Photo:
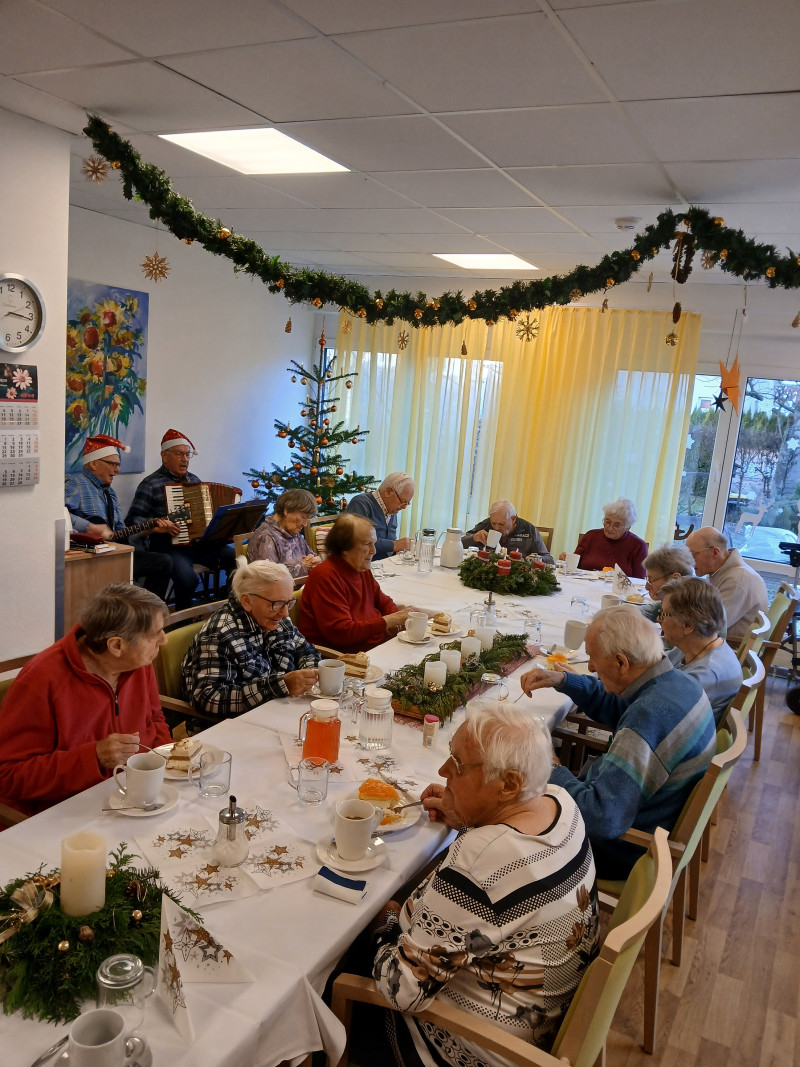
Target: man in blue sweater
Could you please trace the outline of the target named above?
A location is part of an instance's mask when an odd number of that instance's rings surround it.
[[[393,472],[385,477],[377,491],[370,490],[352,497],[345,511],[368,518],[375,526],[376,535],[374,561],[380,560],[399,552],[409,549],[413,543],[410,538],[397,538],[397,514],[409,505],[414,495],[415,483],[410,476],[402,472]]]
[[[534,669],[521,677],[522,688],[529,696],[532,690],[550,686],[568,695],[582,712],[613,730],[610,748],[577,777],[555,760],[550,781],[565,788],[574,798],[586,823],[600,877],[617,879],[626,877],[642,850],[616,839],[632,827],[651,832],[659,825],[671,830],[696,782],[701,778],[716,751],[715,723],[708,698],[694,678],[675,670],[664,654],[659,629],[630,606],[622,605],[599,612],[590,625],[585,638],[590,670],[596,672],[596,678],[559,671]]]

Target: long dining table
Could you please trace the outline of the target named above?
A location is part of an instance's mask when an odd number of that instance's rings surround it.
[[[450,831],[422,815],[403,828],[383,835],[387,853],[381,865],[354,877],[366,879],[367,892],[355,905],[314,891],[318,861],[308,877],[264,888],[247,897],[195,904],[209,930],[247,968],[253,982],[186,984],[184,990],[195,1038],[188,1044],[174,1026],[165,1002],[154,996],[149,999],[143,1032],[153,1051],[153,1063],[181,1067],[273,1067],[282,1062],[298,1063],[310,1052],[322,1048],[336,1060],[344,1046],[344,1031],[321,998],[326,979],[347,949],[385,903],[447,844]],[[286,831],[310,847],[331,838],[335,802],[357,790],[357,780],[331,779],[326,802],[316,806],[303,805],[287,779],[292,741],[309,698],[273,700],[235,719],[222,720],[197,736],[204,743],[232,753],[231,791],[246,809],[270,812]],[[0,877],[2,884],[33,871],[59,867],[61,839],[79,830],[101,831],[111,850],[123,842],[141,856],[136,841],[175,821],[205,819],[216,828],[221,801],[203,798],[187,779],[167,783],[179,791],[176,807],[137,819],[101,810],[117,790],[111,778],[0,834]],[[437,566],[426,574],[391,558],[382,563],[381,587],[398,602],[452,615],[454,627],[468,627],[470,610],[482,607],[487,594],[463,587],[456,573]],[[497,630],[507,633],[522,633],[531,614],[541,619],[544,646],[562,642],[565,621],[575,614],[572,597],[585,598],[589,612],[599,609],[603,582],[568,576],[560,579],[561,591],[549,597],[496,597]],[[396,721],[389,753],[420,788],[438,778],[452,731],[463,719],[463,709],[439,731],[433,747],[424,747],[420,728]],[[18,1013],[1,1019],[4,1067],[25,1067],[68,1029],[24,1018]],[[370,651],[371,664],[385,672],[419,660],[456,635],[413,646],[398,636]],[[568,711],[568,701],[553,690],[540,690],[518,704],[554,725]],[[511,701],[521,696],[519,679],[527,663],[507,678]],[[343,720],[342,732],[356,759],[355,725]]]

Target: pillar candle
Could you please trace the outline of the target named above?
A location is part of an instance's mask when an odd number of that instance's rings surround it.
[[[518,561],[522,559],[522,553],[516,550],[509,552],[509,559]]]
[[[490,626],[480,626],[475,628],[475,637],[480,640],[482,649],[485,650],[489,650],[492,648],[495,634],[495,629]]]
[[[498,574],[510,574],[511,568],[511,560],[502,559],[497,561],[497,570]]]
[[[479,550],[477,554],[479,559],[484,561],[488,561],[491,557],[490,551],[484,550]]]
[[[461,666],[461,653],[456,649],[444,650],[440,651],[440,660],[445,663],[448,675],[457,673]]]
[[[107,842],[102,834],[84,830],[63,839],[61,854],[60,903],[63,913],[72,916],[82,916],[101,909],[105,902]]]
[[[447,667],[445,663],[440,660],[428,660],[424,666],[424,685],[427,686],[432,683],[438,686],[444,686],[447,673]]]
[[[464,637],[461,642],[461,657],[462,663],[472,656],[477,654],[482,650],[481,641],[476,637]]]

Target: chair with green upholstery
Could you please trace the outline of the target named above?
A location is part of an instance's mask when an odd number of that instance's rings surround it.
[[[160,702],[168,722],[173,730],[180,729],[179,724],[181,717],[189,717],[215,723],[219,720],[196,709],[189,703],[181,698],[182,686],[182,663],[194,637],[204,625],[204,620],[198,620],[167,631],[166,643],[160,648],[154,666],[158,685]],[[215,609],[218,605],[201,605],[205,610],[202,614],[208,614],[210,609]],[[198,613],[198,608],[185,609],[187,613]],[[167,620],[167,627],[174,621],[174,616]]]
[[[429,1009],[416,1014],[417,1018],[430,1021],[446,1030],[469,1039],[487,1050],[505,1057],[512,1064],[542,1067],[598,1067],[605,1062],[605,1041],[618,1004],[647,933],[659,921],[667,902],[672,868],[666,831],[658,828],[649,844],[649,852],[638,861],[626,882],[612,917],[604,945],[584,974],[549,1053],[510,1034],[487,1019],[462,1011],[445,997],[435,1000]],[[332,1009],[349,1032],[352,1004],[357,1001],[389,1008],[373,979],[344,973],[333,984]],[[345,1067],[348,1060],[346,1049],[339,1067]]]
[[[762,643],[758,653],[767,675],[772,665],[776,654],[781,647],[783,639],[800,603],[800,596],[795,588],[783,582],[769,607],[768,615],[772,628]],[[765,684],[757,692],[754,704],[754,712],[748,726],[754,735],[754,762],[760,760],[760,755],[764,710]]]
[[[731,707],[726,714],[725,725],[717,731],[717,752],[702,778],[695,786],[669,835],[669,844],[673,865],[672,879],[662,915],[648,932],[645,944],[644,1031],[643,1047],[649,1054],[655,1051],[663,926],[670,902],[672,906],[672,963],[677,967],[681,963],[685,917],[697,919],[701,852],[699,848],[706,828],[734,767],[746,747],[747,731],[738,709]],[[597,885],[603,898],[619,897],[627,883],[600,879]],[[620,839],[646,847],[652,839],[652,835],[632,828]]]
[[[773,628],[773,624],[765,612],[759,611],[756,619],[751,626],[749,630],[741,640],[736,652],[740,663],[744,663],[749,651],[753,650],[758,655],[764,640]]]

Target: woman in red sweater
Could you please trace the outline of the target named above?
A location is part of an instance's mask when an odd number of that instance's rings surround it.
[[[604,517],[602,529],[589,530],[580,539],[574,551],[581,557],[579,565],[584,570],[598,570],[618,564],[628,577],[645,578],[644,560],[648,553],[648,544],[630,531],[636,519],[636,511],[632,501],[624,497],[603,506]]]
[[[370,564],[375,551],[376,532],[373,523],[364,517],[344,512],[337,519],[327,536],[325,544],[327,559],[311,571],[303,588],[299,609],[298,628],[308,641],[348,653],[365,651],[395,635],[402,627],[411,608],[397,605],[381,591],[371,572]]]

